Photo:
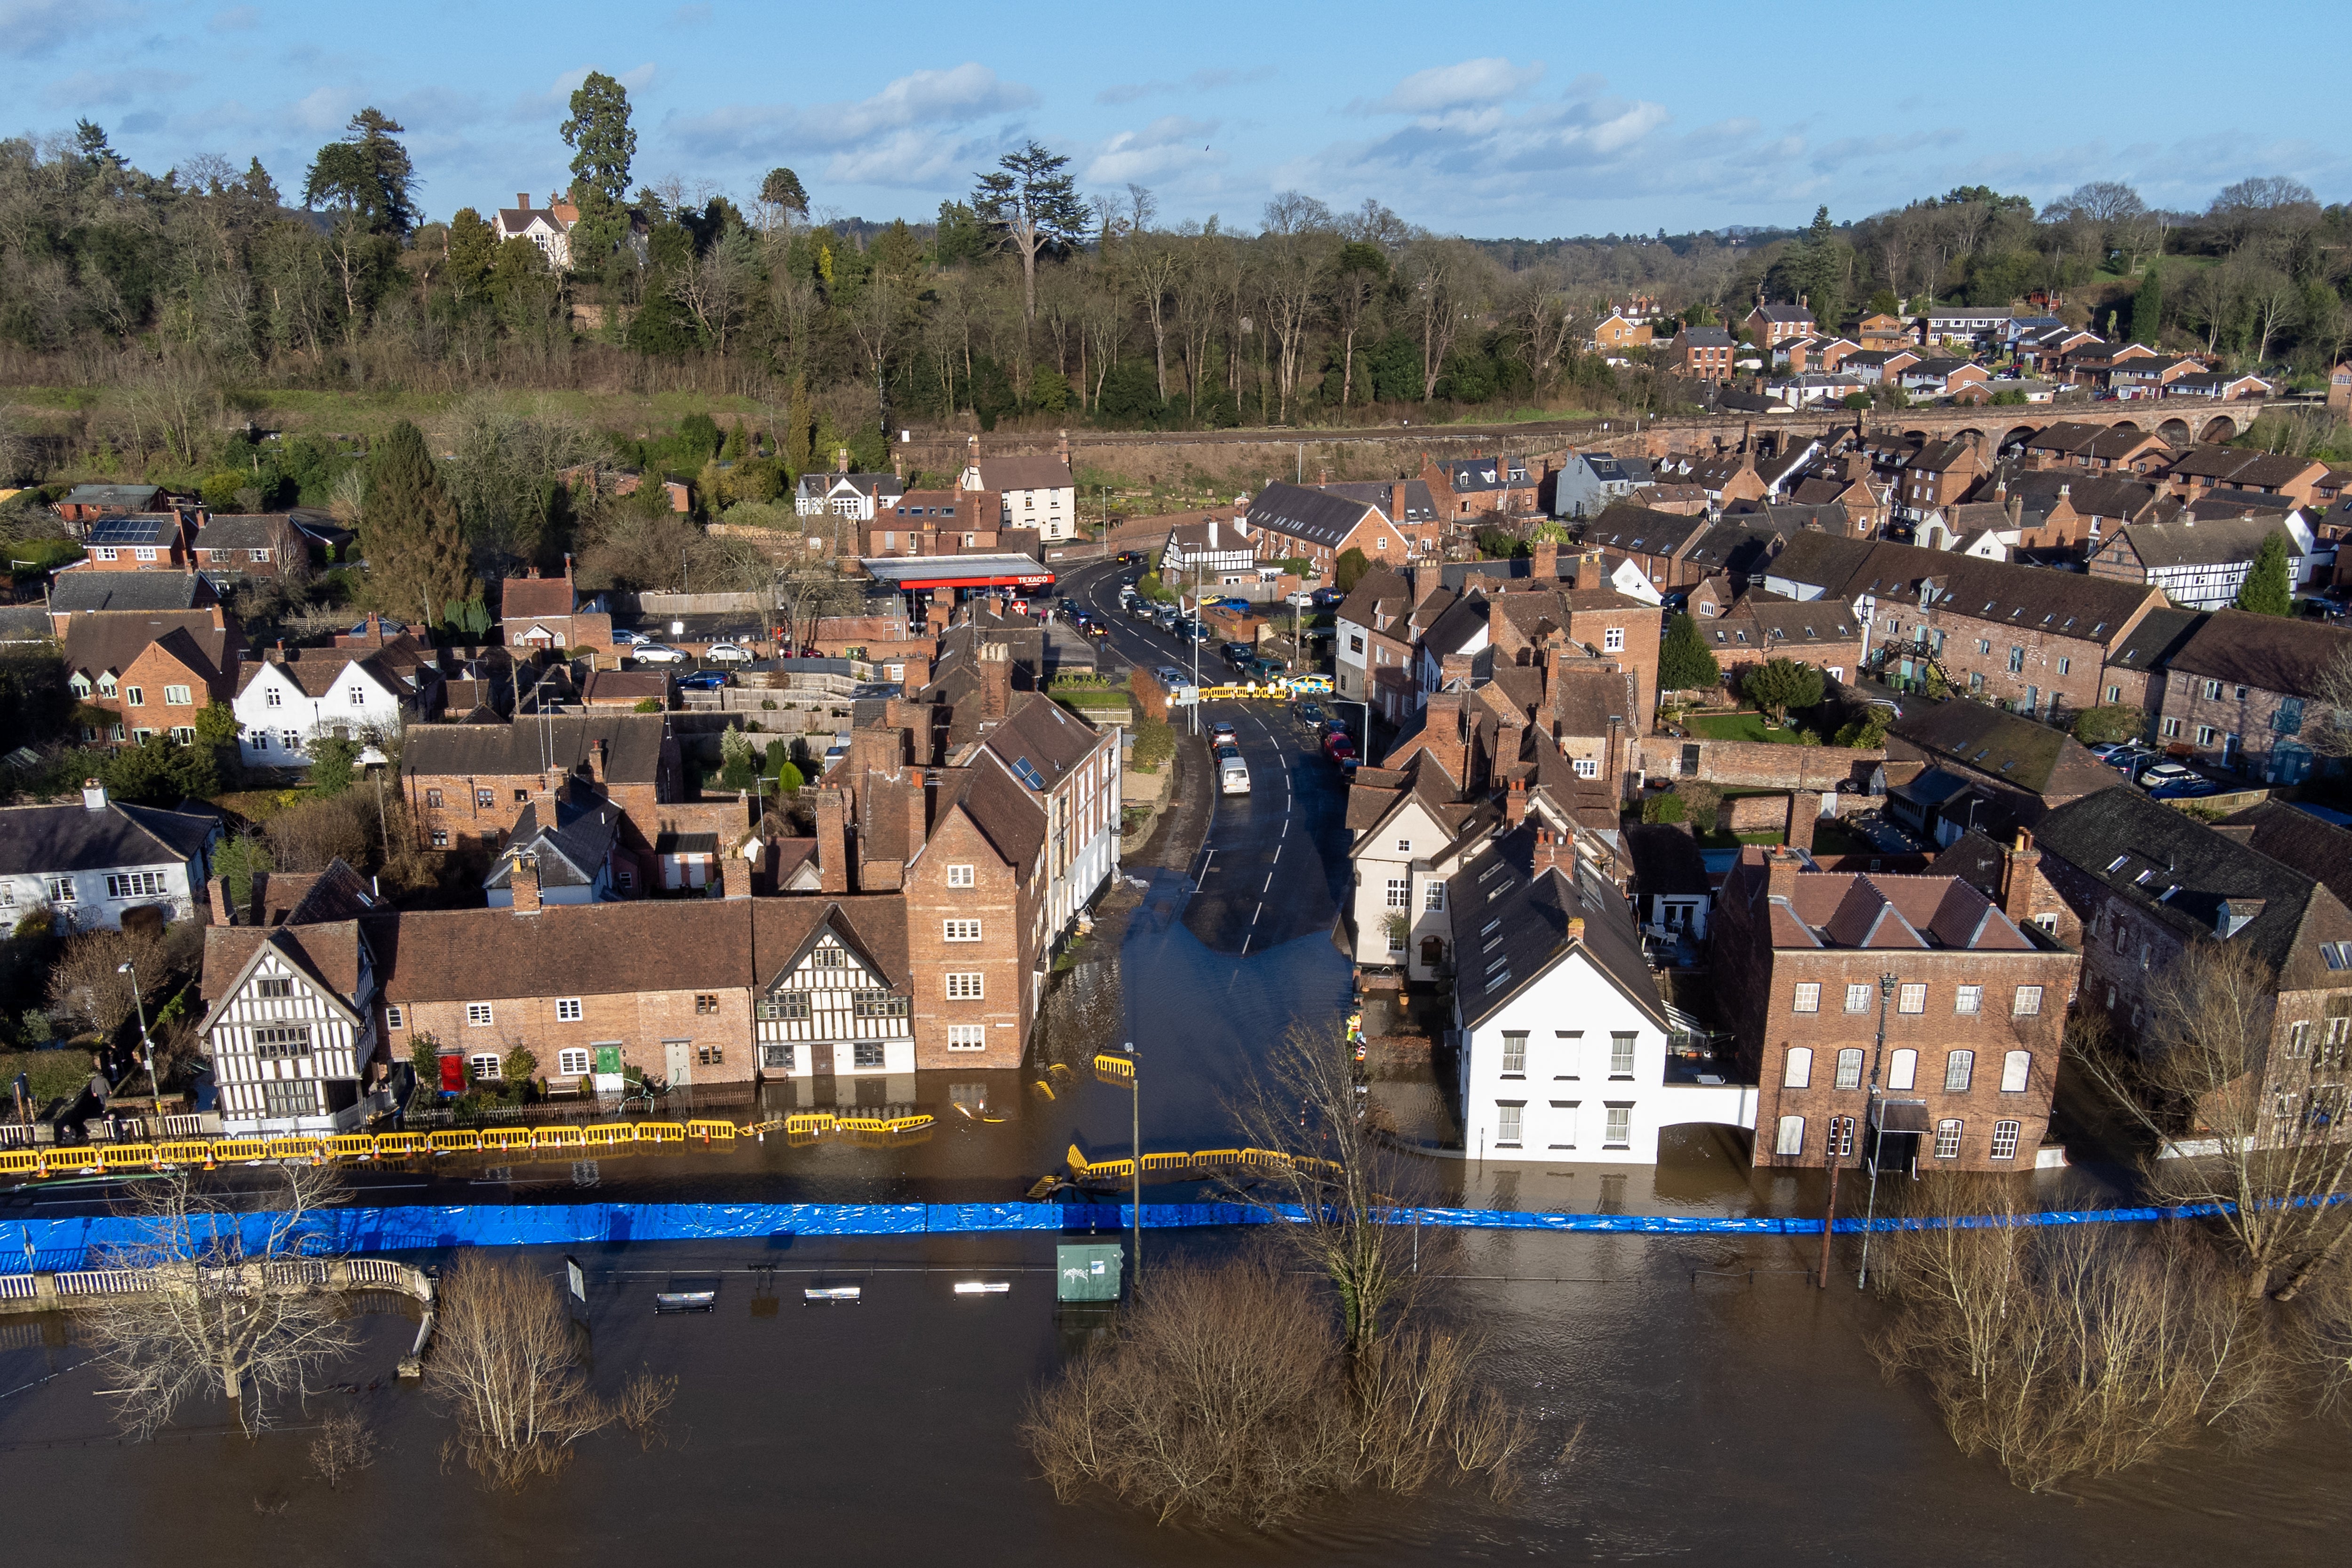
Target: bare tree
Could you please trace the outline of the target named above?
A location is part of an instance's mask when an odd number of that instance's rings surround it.
[[[457,1453],[492,1486],[518,1489],[533,1475],[553,1475],[568,1462],[574,1443],[612,1423],[614,1413],[592,1392],[578,1363],[572,1326],[551,1281],[519,1262],[467,1252],[446,1271],[441,1282],[436,1343],[425,1368],[425,1391],[456,1418],[458,1430],[448,1449]]]
[[[269,1426],[272,1402],[304,1392],[321,1368],[349,1353],[355,1340],[327,1283],[331,1259],[315,1250],[319,1211],[346,1202],[348,1192],[335,1166],[278,1165],[267,1184],[234,1192],[201,1191],[188,1172],[173,1173],[140,1184],[120,1207],[138,1221],[146,1240],[104,1253],[104,1266],[139,1275],[139,1288],[91,1297],[79,1310],[89,1327],[120,1426],[137,1440],[152,1437],[187,1400],[216,1394],[231,1401],[248,1436]]]
[[[2311,751],[2328,757],[2352,757],[2352,648],[2339,651],[2322,667],[2313,681],[2300,740]]]
[[[1889,1369],[1923,1374],[1961,1452],[1990,1454],[2018,1486],[2038,1493],[2078,1475],[2102,1476],[2149,1460],[2217,1426],[2250,1434],[2271,1424],[2280,1401],[2280,1362],[2256,1308],[2246,1301],[2211,1247],[2192,1232],[2107,1226],[2037,1226],[2011,1183],[1947,1176],[1925,1178],[1907,1196],[1909,1212],[1932,1225],[1888,1234],[1878,1283],[1897,1305],[1894,1321],[1872,1347]]]
[[[2200,940],[2150,978],[2143,996],[2151,1020],[2137,1053],[2120,1048],[2095,1021],[2077,1026],[2073,1048],[2080,1063],[2155,1147],[2145,1166],[2150,1194],[2162,1202],[2218,1205],[2215,1222],[2240,1257],[2245,1294],[2258,1300],[2284,1276],[2278,1295],[2286,1300],[2342,1249],[2352,1220],[2352,1137],[2343,1126],[2347,1098],[2341,1053],[2289,1035],[2273,1049],[2277,979],[2265,963],[2241,944]]]
[[[97,930],[68,938],[50,971],[47,987],[51,1011],[86,1018],[101,1039],[110,1042],[133,1017],[141,1002],[152,1005],[169,976],[160,937],[131,930]],[[122,973],[126,963],[133,966],[132,973]]]
[[[312,1467],[331,1489],[339,1489],[341,1479],[373,1463],[376,1444],[375,1436],[359,1410],[345,1408],[330,1413],[323,1420],[318,1436],[310,1443],[309,1452]]]
[[[1359,1105],[1352,1053],[1337,1030],[1295,1021],[1233,1113],[1248,1142],[1291,1157],[1236,1191],[1241,1199],[1285,1216],[1271,1231],[1305,1265],[1331,1280],[1341,1306],[1343,1349],[1359,1361],[1370,1355],[1392,1319],[1417,1298],[1426,1278],[1416,1266],[1422,1247],[1436,1245],[1412,1224],[1390,1223],[1415,1173],[1379,1136],[1370,1113]]]
[[[1350,1371],[1325,1307],[1303,1280],[1260,1255],[1210,1268],[1181,1263],[1153,1271],[1110,1346],[1077,1361],[1060,1381],[1033,1396],[1021,1436],[1059,1498],[1067,1502],[1087,1484],[1101,1485],[1164,1523],[1181,1516],[1265,1529],[1295,1516],[1318,1497],[1366,1483],[1407,1495],[1443,1477],[1484,1477],[1497,1493],[1508,1491],[1532,1432],[1476,1378],[1476,1345],[1443,1331],[1416,1331],[1382,1348],[1374,1384]]]

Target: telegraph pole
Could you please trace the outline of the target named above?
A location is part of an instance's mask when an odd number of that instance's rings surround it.
[[[1889,971],[1879,978],[1881,1004],[1876,1043],[1870,1073],[1865,1112],[1865,1138],[1877,1131],[1874,1109],[1880,1095],[1880,1068],[1885,1048],[1886,1007],[1897,986],[1897,976]],[[1870,1173],[1869,1199],[1856,1289],[1866,1289],[1869,1248],[1874,1217],[1875,1193],[1879,1163],[1875,1142],[1864,1142]]]

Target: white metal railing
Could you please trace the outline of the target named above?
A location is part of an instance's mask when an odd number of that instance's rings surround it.
[[[398,1287],[406,1284],[404,1266],[389,1260],[371,1258],[354,1258],[346,1261],[347,1279],[354,1285],[382,1285]]]
[[[124,1293],[152,1289],[156,1287],[152,1277],[140,1270],[125,1269],[103,1269],[60,1272],[55,1276],[59,1296],[69,1296]]]
[[[200,1136],[204,1134],[203,1117],[198,1114],[165,1115],[162,1120],[164,1138],[189,1138]]]
[[[0,1123],[0,1147],[30,1146],[36,1142],[36,1131],[33,1124],[23,1122]]]
[[[36,1281],[30,1274],[0,1275],[0,1300],[16,1300],[34,1299],[37,1294]]]

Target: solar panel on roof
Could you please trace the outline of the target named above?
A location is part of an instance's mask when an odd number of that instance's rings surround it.
[[[94,544],[154,543],[160,526],[157,520],[134,518],[101,519],[91,525],[88,542]]]

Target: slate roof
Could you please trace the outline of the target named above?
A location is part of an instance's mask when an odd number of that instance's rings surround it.
[[[75,486],[62,500],[60,505],[90,506],[129,511],[139,511],[150,507],[163,491],[157,486],[142,484],[83,484]]]
[[[646,900],[583,905],[546,905],[529,914],[504,909],[403,912],[391,926],[397,935],[382,981],[385,999],[398,1003],[511,998],[744,987],[753,984],[751,905],[788,906],[798,900]]]
[[[1437,517],[1436,504],[1425,480],[1417,478],[1400,481],[1404,487],[1404,516],[1400,520],[1393,516],[1395,505],[1394,485],[1375,481],[1336,482],[1318,488],[1328,493],[1375,508],[1392,521],[1411,523],[1434,521]]]
[[[1613,502],[1581,526],[1580,538],[1584,545],[1670,556],[1694,538],[1708,531],[1712,525],[1703,517],[1655,510],[1645,506],[1622,500]]]
[[[1948,765],[1953,764],[2046,799],[2066,799],[2118,786],[2122,778],[2062,731],[1982,703],[1957,699],[1941,702],[1912,705],[1888,730],[1889,742],[1899,741]]]
[[[1573,952],[1580,950],[1601,975],[1662,1029],[1669,1026],[1664,1004],[1643,952],[1632,910],[1624,899],[1596,875],[1576,869],[1572,847],[1561,846],[1559,866],[1537,874],[1532,861],[1539,825],[1531,819],[1494,837],[1447,880],[1447,906],[1456,957],[1456,1005],[1465,1026],[1475,1026]],[[1584,922],[1581,937],[1570,936],[1568,921],[1580,917]]]
[[[567,772],[585,765],[598,739],[611,742],[607,778],[614,784],[650,784],[656,781],[667,724],[666,716],[606,713],[560,715],[509,724],[452,724],[413,727],[407,732],[401,761],[403,772],[412,776],[492,776],[543,773],[549,766],[543,748],[551,744],[554,768]]]
[[[2220,826],[2241,833],[2242,840],[2261,852],[2321,881],[2340,901],[2352,900],[2352,831],[2281,801],[2267,800],[2225,818]]]
[[[2137,523],[2121,530],[2121,538],[2147,568],[2152,571],[2252,562],[2265,539],[2274,533],[2285,536],[2290,557],[2301,554],[2301,548],[2279,521],[2270,517],[2248,518],[2233,515],[2201,518],[2195,522]]]
[[[219,825],[216,818],[110,801],[103,809],[91,810],[78,801],[68,804],[0,808],[0,874],[26,876],[184,863],[197,856]]]
[[[2104,889],[2104,897],[2120,901],[2186,939],[2218,935],[2216,916],[2224,900],[2261,900],[2261,911],[2228,941],[2245,945],[2279,973],[2281,989],[2311,989],[2336,983],[2305,923],[2321,900],[2333,908],[2326,912],[2341,924],[2344,908],[2313,876],[2137,791],[2118,789],[2089,796],[2048,814],[2035,830],[2037,845]]]
[[[538,880],[542,889],[592,886],[610,856],[625,816],[619,806],[603,799],[579,803],[566,800],[557,802],[554,826],[541,826],[537,801],[525,805],[483,885],[487,889],[510,887],[515,860],[524,852],[534,852],[538,858]]]
[[[1448,459],[1438,465],[1444,469],[1448,486],[1457,494],[1495,492],[1531,484],[1531,472],[1526,459],[1494,456],[1458,459]]]
[[[210,515],[196,539],[196,548],[203,550],[284,548],[290,534],[298,542],[301,538],[288,514]]]
[[[282,661],[271,659],[241,663],[236,671],[236,691],[241,696],[267,665],[273,664],[308,698],[325,699],[352,666],[360,666],[384,689],[397,695],[407,683],[381,666],[373,656],[373,650],[362,648],[309,647],[288,649]]]
[[[1320,489],[1278,482],[1265,487],[1253,500],[1246,517],[1251,530],[1264,529],[1326,549],[1337,549],[1363,521],[1371,503]]]
[[[2111,666],[2144,670],[2163,668],[2169,658],[2208,618],[2208,612],[2166,606],[2150,611],[2122,641],[2110,649],[2106,660]]]
[[[80,567],[58,572],[50,588],[49,607],[54,614],[89,611],[174,611],[208,606],[217,602],[216,595],[201,574],[169,571],[145,572],[100,571]]]
[[[2171,656],[2170,668],[2194,675],[2247,685],[2261,690],[2304,697],[2313,696],[2323,671],[2352,645],[2352,628],[2225,609],[2211,613]]]
[[[1919,602],[1923,584],[1934,584],[1937,609],[1945,614],[2103,642],[2115,638],[2139,610],[2161,595],[2148,585],[1983,559],[1897,543],[1848,539],[1807,530],[1794,534],[1768,569],[1771,578],[1814,586],[1850,602],[1866,594],[1882,602]]]
[[[1677,340],[1690,346],[1702,347],[1732,347],[1733,340],[1727,331],[1720,327],[1706,326],[1685,326],[1675,335]]]
[[[53,625],[48,611],[38,604],[0,606],[0,643],[26,643],[45,641],[54,637]]]

